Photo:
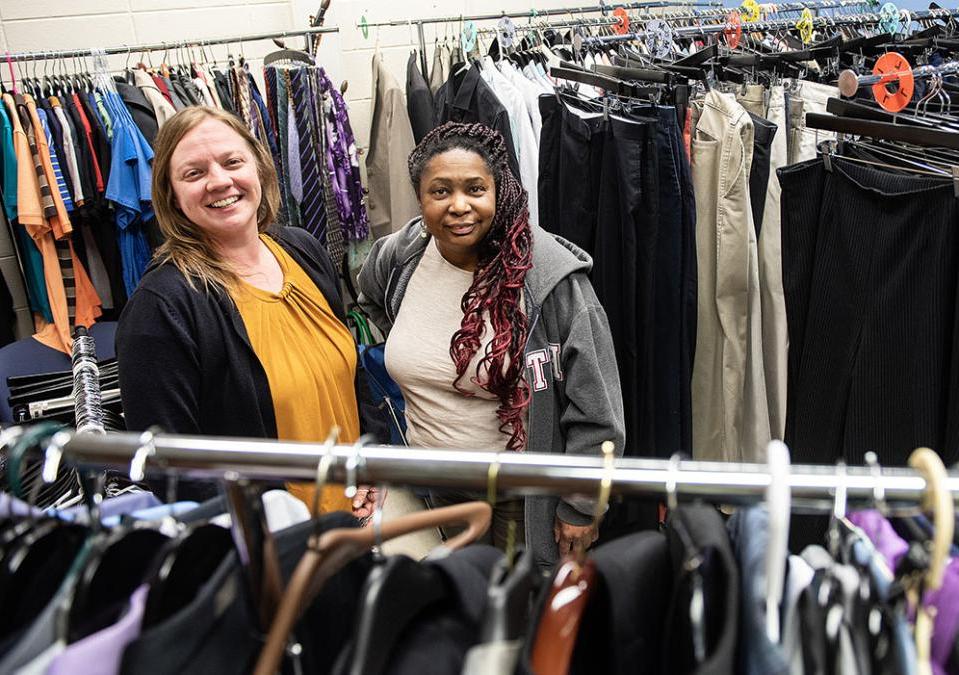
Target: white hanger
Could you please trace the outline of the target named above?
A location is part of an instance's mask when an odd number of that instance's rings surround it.
[[[768,542],[765,563],[766,585],[766,635],[773,644],[780,644],[780,617],[779,608],[783,593],[785,578],[785,564],[788,554],[789,523],[791,508],[791,493],[789,484],[790,464],[790,455],[787,446],[780,441],[774,440],[767,445],[767,460],[770,476],[770,483],[766,492],[766,502],[769,513]]]

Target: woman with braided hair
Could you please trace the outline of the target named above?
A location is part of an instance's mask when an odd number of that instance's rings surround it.
[[[621,393],[608,321],[587,278],[592,260],[579,248],[530,224],[526,192],[509,168],[507,148],[501,134],[483,125],[448,123],[431,131],[409,155],[409,170],[422,214],[395,233],[376,242],[359,277],[360,303],[386,335],[386,366],[405,396],[409,444],[418,447],[598,454],[603,441],[612,440],[618,454],[623,451],[624,427]],[[515,521],[539,564],[549,566],[566,553],[588,547],[597,537],[592,525],[592,500],[537,497],[497,502],[489,540],[503,548],[510,521]],[[436,505],[478,498],[467,493],[435,492],[430,495]]]

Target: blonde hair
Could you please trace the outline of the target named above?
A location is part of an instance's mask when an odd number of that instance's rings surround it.
[[[192,106],[179,111],[165,123],[156,137],[152,181],[152,201],[159,228],[164,237],[164,243],[154,252],[157,263],[172,263],[185,276],[190,287],[196,290],[198,281],[206,291],[220,289],[228,291],[237,285],[239,278],[228,263],[222,259],[209,235],[187,218],[176,203],[172,187],[170,163],[174,151],[185,135],[207,119],[220,121],[241,136],[253,154],[261,186],[261,200],[257,210],[257,226],[259,234],[265,232],[274,222],[280,207],[280,193],[276,171],[270,152],[254,137],[241,120],[229,113],[208,106]]]

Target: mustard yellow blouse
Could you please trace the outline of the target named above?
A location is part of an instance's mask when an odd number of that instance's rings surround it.
[[[244,323],[255,353],[265,370],[272,395],[279,440],[321,442],[326,439],[332,426],[340,426],[340,442],[354,442],[359,436],[359,423],[354,385],[357,357],[354,340],[346,326],[337,319],[325,297],[299,265],[272,238],[261,234],[260,238],[276,258],[283,272],[284,282],[280,293],[272,293],[243,282],[231,294]],[[343,496],[343,486],[330,485],[323,491],[320,511],[350,510],[350,501]],[[311,483],[287,485],[293,495],[312,507],[313,490]]]

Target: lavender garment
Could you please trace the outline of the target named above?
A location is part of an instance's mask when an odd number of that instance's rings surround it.
[[[129,606],[126,613],[117,623],[68,646],[66,650],[57,656],[47,671],[47,675],[72,675],[80,672],[86,675],[114,675],[119,672],[122,656],[127,645],[139,636],[149,586],[143,585],[136,589],[131,596]]]
[[[863,531],[874,545],[877,550],[885,559],[890,570],[895,571],[901,559],[907,552],[909,547],[908,543],[899,536],[885,517],[878,510],[865,510],[851,514],[848,519]]]
[[[135,511],[159,506],[162,502],[151,492],[142,491],[125,494],[105,500],[100,504],[100,514],[101,520],[133,513]],[[76,515],[80,514],[85,517],[88,509],[84,504],[68,508],[65,513]]]
[[[935,591],[930,591],[925,594],[925,604],[936,606],[936,612],[932,642],[932,661],[933,671],[938,674],[944,675],[948,672],[946,667],[949,661],[959,629],[959,558],[951,558],[945,570],[941,587]]]
[[[43,511],[31,506],[17,498],[6,493],[0,492],[0,517],[15,516],[31,516],[38,517],[43,515]]]
[[[288,146],[288,171],[290,183],[290,190],[293,197],[298,205],[303,199],[303,190],[299,146],[300,140],[296,125],[296,120],[292,102],[287,100]]]
[[[333,185],[344,233],[350,241],[360,241],[366,239],[369,233],[369,221],[365,203],[355,139],[349,120],[347,105],[340,92],[332,83],[322,67],[317,70],[317,77],[321,91],[329,99],[330,105],[329,110],[324,106],[328,122],[327,133],[328,161],[331,157],[334,165],[333,178]]]

